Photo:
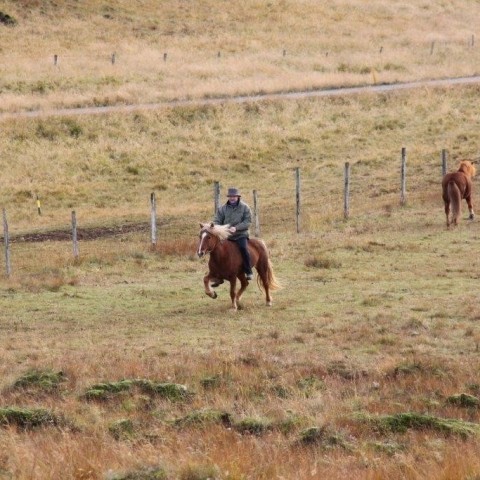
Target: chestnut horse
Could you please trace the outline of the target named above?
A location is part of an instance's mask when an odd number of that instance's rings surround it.
[[[452,224],[456,227],[461,211],[461,200],[465,199],[467,203],[469,211],[469,219],[474,220],[474,214],[472,200],[472,177],[476,174],[476,169],[472,162],[465,160],[460,162],[459,167],[457,172],[447,174],[443,177],[442,184],[442,195],[445,207],[447,229]],[[452,217],[450,220],[450,204],[452,209]]]
[[[217,286],[225,280],[230,281],[230,294],[233,311],[241,307],[239,303],[242,295],[249,284],[243,270],[243,264],[240,250],[235,242],[227,240],[231,233],[228,231],[229,225],[215,225],[211,223],[201,224],[200,237],[197,253],[200,258],[210,253],[208,265],[209,271],[204,278],[205,293],[212,298],[217,298],[217,293],[210,287]],[[274,274],[265,243],[259,239],[250,238],[248,242],[251,264],[257,271],[257,284],[266,293],[266,306],[272,306],[270,291],[279,288]],[[240,281],[240,289],[236,293],[236,285],[237,277]]]

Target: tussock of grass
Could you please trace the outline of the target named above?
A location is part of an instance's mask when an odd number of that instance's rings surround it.
[[[183,427],[196,426],[203,427],[212,424],[219,424],[227,426],[232,426],[232,415],[226,411],[207,409],[203,410],[195,410],[182,417],[175,419],[173,423],[176,426]]]
[[[0,408],[0,425],[6,426],[13,425],[26,429],[41,427],[51,427],[49,426],[62,427],[67,426],[67,422],[64,418],[59,416],[48,410],[40,408],[31,408],[7,407],[5,408]]]
[[[403,376],[426,375],[433,376],[439,378],[445,377],[447,374],[446,368],[442,366],[434,364],[433,362],[411,361],[413,362],[403,362],[392,369],[387,375],[394,378]]]
[[[63,371],[56,372],[51,370],[32,370],[19,377],[13,384],[12,388],[17,389],[28,389],[32,388],[41,390],[45,392],[51,392],[56,391],[61,387],[59,386],[67,380]]]
[[[337,260],[330,258],[312,256],[308,258],[304,261],[306,267],[322,269],[337,269],[341,267],[341,263]]]
[[[108,429],[110,433],[116,440],[133,438],[135,432],[134,423],[131,419],[121,419],[114,422],[109,425]]]
[[[273,429],[275,425],[269,419],[256,417],[246,417],[236,421],[232,425],[234,429],[240,433],[245,434],[261,435]]]
[[[196,463],[194,464],[189,464],[180,468],[178,475],[178,480],[214,480],[219,478],[220,471],[216,465],[208,464],[200,464]]]
[[[390,415],[383,415],[375,416],[362,414],[357,416],[358,420],[369,424],[382,433],[392,432],[393,433],[405,433],[408,429],[419,430],[431,430],[445,434],[458,435],[464,438],[474,435],[480,434],[480,425],[478,424],[455,419],[448,419],[412,412],[407,412]]]
[[[300,432],[299,439],[299,443],[303,445],[311,445],[320,446],[324,448],[339,447],[350,449],[351,445],[345,440],[341,434],[330,431],[330,429],[324,426],[320,427],[315,426],[307,428]]]
[[[212,390],[217,388],[221,386],[224,382],[224,380],[221,375],[215,375],[211,376],[208,376],[204,378],[200,379],[199,384],[206,390]]]
[[[448,396],[445,403],[465,408],[480,408],[480,400],[478,397],[464,393]]]
[[[136,387],[143,393],[149,395],[156,396],[170,400],[176,400],[185,399],[193,394],[187,390],[187,386],[173,383],[159,383],[144,379],[126,379],[116,382],[99,383],[92,386],[84,393],[83,397],[88,400],[107,400],[132,390]]]
[[[162,467],[155,466],[153,467],[145,467],[137,470],[133,470],[125,473],[108,473],[105,477],[106,480],[167,480],[170,478],[166,470]]]

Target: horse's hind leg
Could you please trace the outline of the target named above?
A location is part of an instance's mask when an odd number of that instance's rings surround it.
[[[445,207],[446,223],[447,228],[449,228],[450,224],[450,218],[449,220],[450,212],[450,207],[449,202],[444,201],[446,202],[444,202]]]
[[[242,296],[248,285],[248,282],[244,274],[242,274],[239,278],[241,285],[240,289],[239,290],[236,295],[236,300],[237,306],[238,308],[242,308],[240,304],[240,301]]]
[[[260,278],[263,288],[265,292],[266,300],[266,306],[272,306],[272,297],[271,297],[267,272],[265,268],[262,268],[263,264],[263,263],[257,266],[257,272]]]

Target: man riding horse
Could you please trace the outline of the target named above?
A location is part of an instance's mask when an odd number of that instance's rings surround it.
[[[213,223],[216,225],[230,225],[229,231],[231,232],[229,239],[237,244],[241,253],[243,261],[243,269],[246,275],[246,279],[250,281],[253,279],[250,256],[248,249],[249,229],[252,219],[251,210],[249,206],[241,200],[241,194],[237,188],[229,188],[227,194],[228,201],[223,205],[218,208]],[[224,281],[220,280],[211,286],[217,286]]]

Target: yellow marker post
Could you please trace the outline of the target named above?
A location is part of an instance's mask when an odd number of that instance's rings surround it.
[[[39,198],[37,194],[37,210],[39,215],[41,215],[41,203]]]
[[[377,78],[377,73],[375,69],[372,69],[371,72],[372,74],[373,84],[377,84],[378,79]]]

